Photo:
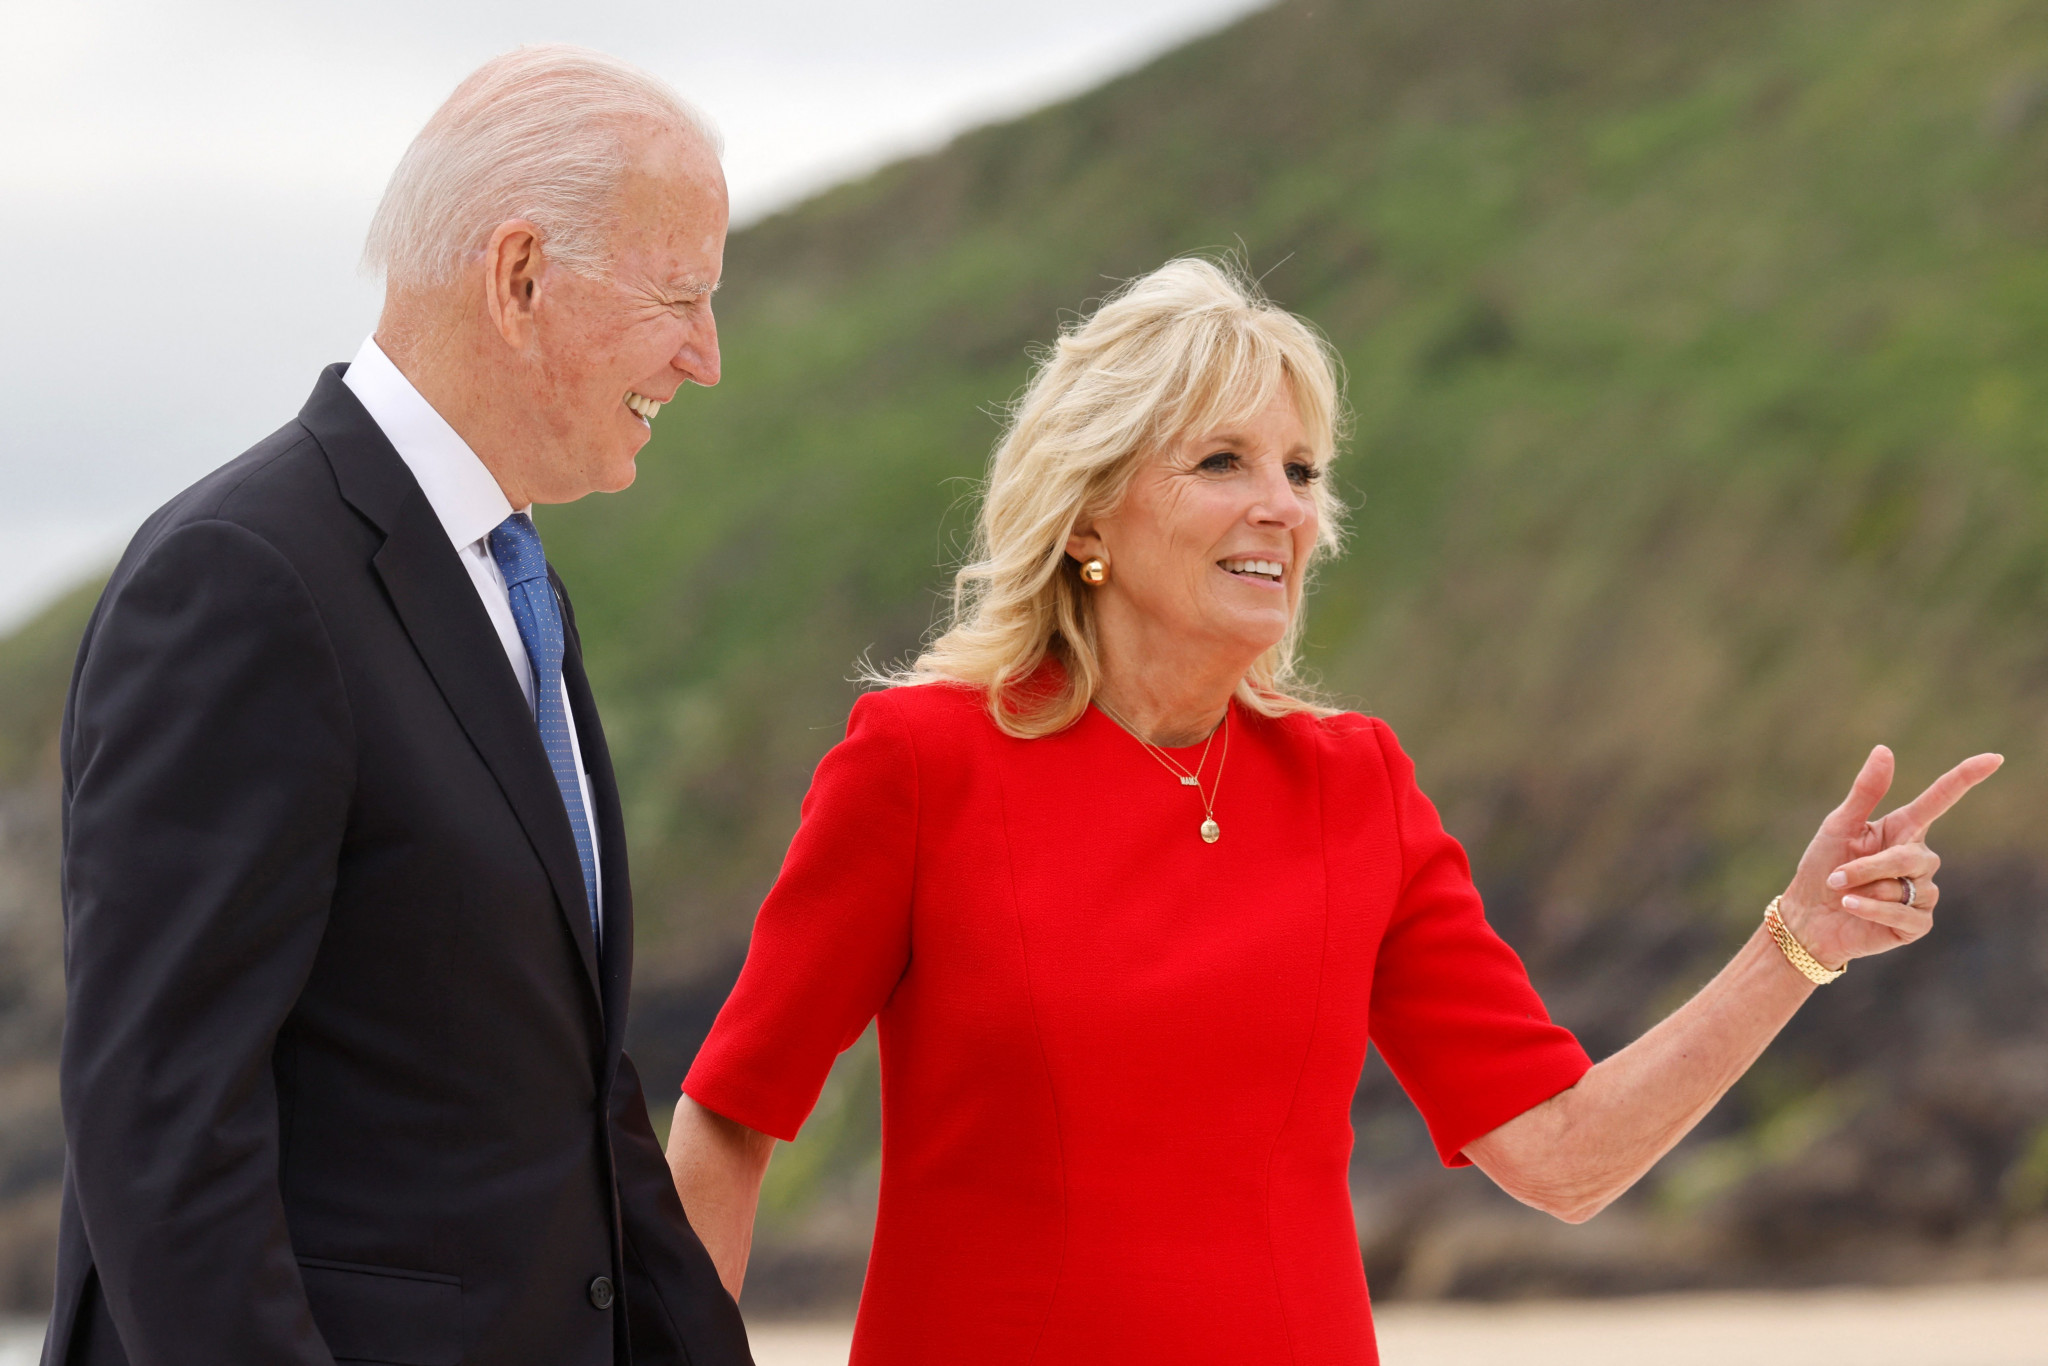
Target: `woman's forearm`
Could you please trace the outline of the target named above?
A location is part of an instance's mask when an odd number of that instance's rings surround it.
[[[1787,960],[1761,927],[1732,961],[1690,1001],[1625,1049],[1595,1066],[1573,1087],[1468,1145],[1464,1153],[1516,1198],[1574,1223],[1591,1217],[1636,1182],[1702,1118],[1762,1052],[1815,988]]]
[[[1688,1132],[1748,1068],[1815,988],[1760,926],[1731,963],[1688,1003],[1629,1047],[1589,1071],[1577,1085],[1467,1146],[1465,1153],[1516,1198],[1575,1222],[1591,1217],[1629,1187]],[[1896,761],[1889,748],[1874,747],[1842,803],[1828,815],[1809,844],[1779,904],[1786,930],[1819,964],[1843,964],[1908,944],[1928,933],[1940,892],[1933,879],[1941,861],[1924,842],[1929,826],[2004,762],[1997,754],[1978,755],[1953,767],[1912,801],[1876,821],[1870,819],[1889,789]]]
[[[668,1161],[688,1220],[711,1257],[726,1290],[737,1300],[743,1285],[760,1191],[775,1140],[769,1136],[711,1111],[684,1094],[676,1108],[667,1150]]]

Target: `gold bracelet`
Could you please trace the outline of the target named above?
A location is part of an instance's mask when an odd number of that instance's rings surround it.
[[[1846,967],[1829,969],[1813,956],[1796,938],[1785,923],[1779,909],[1782,897],[1774,897],[1765,910],[1764,923],[1770,935],[1792,966],[1813,983],[1820,985],[1832,983],[1844,974]]]

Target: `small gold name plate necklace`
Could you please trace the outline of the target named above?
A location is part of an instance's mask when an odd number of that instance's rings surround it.
[[[1227,704],[1221,725],[1210,733],[1194,770],[1190,771],[1162,748],[1146,740],[1116,713],[1098,700],[1095,704],[1184,785],[1195,788],[1204,808],[1204,818],[1198,830],[1204,843],[1216,843],[1220,837],[1220,827],[1214,816],[1214,805],[1227,759],[1229,744],[1229,708]],[[1219,730],[1224,738],[1217,770],[1209,790],[1203,788],[1200,777]]]

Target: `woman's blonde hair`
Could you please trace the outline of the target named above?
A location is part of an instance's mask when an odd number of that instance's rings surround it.
[[[869,680],[894,685],[942,681],[971,685],[985,693],[992,718],[1007,732],[1026,739],[1056,733],[1082,716],[1101,679],[1093,603],[1065,546],[1075,527],[1117,508],[1140,465],[1185,436],[1253,419],[1282,382],[1288,384],[1319,467],[1333,459],[1345,425],[1340,362],[1328,342],[1307,323],[1270,302],[1244,270],[1198,258],[1182,258],[1125,284],[1043,354],[990,460],[969,562],[956,573],[947,623],[908,668]],[[1297,676],[1302,610],[1298,605],[1284,638],[1255,662],[1235,692],[1240,703],[1264,715],[1328,711]],[[1312,484],[1321,531],[1302,581],[1318,553],[1340,548],[1342,509],[1325,479]],[[1049,656],[1063,666],[1050,686],[1023,688]]]

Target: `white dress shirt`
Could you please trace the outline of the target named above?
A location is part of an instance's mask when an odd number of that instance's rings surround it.
[[[371,339],[366,339],[344,376],[344,381],[383,432],[420,485],[468,573],[532,711],[536,702],[533,668],[511,609],[508,586],[488,544],[489,534],[515,511],[483,462]],[[597,847],[598,830],[590,788],[564,680],[563,703],[584,810],[591,835],[601,911],[602,879]]]

